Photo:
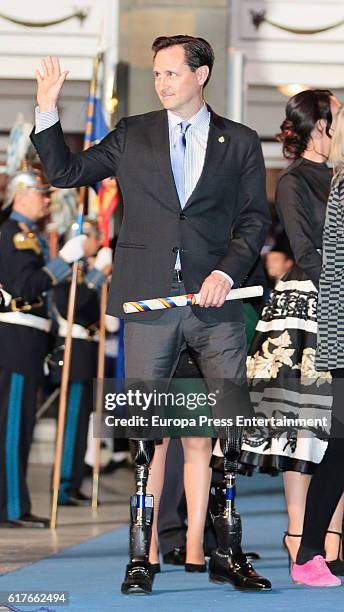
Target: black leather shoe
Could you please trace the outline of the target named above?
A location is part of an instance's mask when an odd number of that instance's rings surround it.
[[[58,506],[70,506],[87,507],[91,506],[92,502],[92,498],[87,496],[77,489],[67,489],[62,495],[58,502]],[[99,506],[99,501],[98,504]]]
[[[244,554],[246,555],[247,559],[252,560],[261,560],[261,555],[255,552],[245,552]]]
[[[201,573],[205,573],[207,568],[206,569],[206,564],[201,564],[185,563],[185,571],[188,572],[197,573],[195,572]]]
[[[36,516],[30,513],[26,513],[20,517],[20,518],[2,522],[0,522],[0,528],[49,528],[50,524],[50,520],[49,519]]]
[[[119,461],[115,461],[111,459],[107,464],[100,468],[100,474],[104,475],[114,473],[117,469],[125,467],[129,467],[126,459]]]
[[[185,545],[183,545],[179,547],[174,547],[174,549],[163,555],[163,562],[166,564],[171,564],[180,566],[185,564],[186,558],[186,549]]]
[[[152,590],[153,579],[155,574],[151,571],[149,562],[137,561],[139,562],[134,562],[127,565],[125,577],[121,587],[121,592],[124,594],[150,594]]]
[[[92,477],[93,475],[93,467],[86,463],[84,463],[83,468],[83,477]]]
[[[161,567],[159,562],[157,563],[150,563],[150,570],[153,575],[158,574],[156,573],[161,573]]]
[[[259,575],[254,569],[247,559],[245,554],[241,553],[237,553],[232,555],[225,555],[216,550],[212,552],[209,564],[209,580],[218,583],[231,583],[236,589],[246,591],[266,591],[271,589],[271,584],[269,580]]]

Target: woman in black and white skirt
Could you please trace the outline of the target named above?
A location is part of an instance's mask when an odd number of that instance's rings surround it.
[[[329,154],[331,134],[340,105],[330,90],[306,90],[291,98],[287,103],[285,119],[278,137],[282,142],[285,157],[294,160],[279,178],[276,196],[276,208],[282,225],[287,234],[296,264],[288,274],[278,281],[261,315],[248,359],[248,376],[256,414],[277,419],[286,425],[247,432],[242,451],[242,462],[247,472],[255,468],[273,474],[283,470],[288,517],[288,530],[284,541],[294,562],[301,539],[306,496],[310,480],[325,451],[330,428],[332,397],[330,373],[315,371],[315,355],[317,336],[317,290],[322,264],[321,256],[323,227],[332,174],[326,163]],[[326,545],[329,561],[338,557],[343,510],[341,502],[332,520],[329,530],[337,533],[328,534]],[[308,419],[307,426],[295,419]],[[337,563],[337,570],[342,571],[344,564]]]

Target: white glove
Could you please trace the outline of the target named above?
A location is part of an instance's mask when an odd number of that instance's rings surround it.
[[[105,325],[106,331],[110,333],[114,333],[118,331],[120,324],[120,319],[111,315],[106,314],[105,317]]]
[[[112,266],[112,258],[113,252],[111,248],[107,247],[102,247],[98,252],[94,263],[94,267],[98,270],[102,271],[103,269],[107,267]]]
[[[58,255],[67,263],[72,263],[81,259],[84,255],[84,244],[87,239],[87,235],[79,235],[72,238],[68,241],[66,243],[59,252]]]

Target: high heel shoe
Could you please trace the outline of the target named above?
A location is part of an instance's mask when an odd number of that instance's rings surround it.
[[[297,537],[301,538],[302,536],[302,534],[292,534],[288,532],[285,532],[283,538],[283,547],[287,550],[289,562],[289,571],[291,574],[292,568],[292,566],[294,562],[291,557],[291,555],[288,547],[286,542],[286,538],[289,537]]]
[[[339,544],[337,558],[334,560],[330,561],[326,561],[326,563],[332,574],[336,575],[337,576],[344,576],[344,562],[340,557],[341,548],[342,540],[342,533],[336,531],[328,530],[327,533],[331,533],[339,536]]]

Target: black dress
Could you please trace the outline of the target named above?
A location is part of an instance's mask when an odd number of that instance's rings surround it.
[[[256,413],[265,417],[279,419],[277,427],[269,424],[265,427],[247,431],[244,441],[241,460],[245,471],[249,472],[256,467],[260,471],[272,473],[289,470],[312,474],[323,456],[327,445],[332,401],[331,388],[331,375],[327,372],[316,372],[315,367],[315,354],[317,338],[317,290],[322,263],[321,253],[323,229],[332,173],[326,164],[300,158],[289,166],[279,179],[276,196],[276,208],[282,224],[288,236],[296,264],[289,273],[279,280],[262,312],[248,357],[248,374],[251,396]],[[299,419],[309,419],[306,424]]]

